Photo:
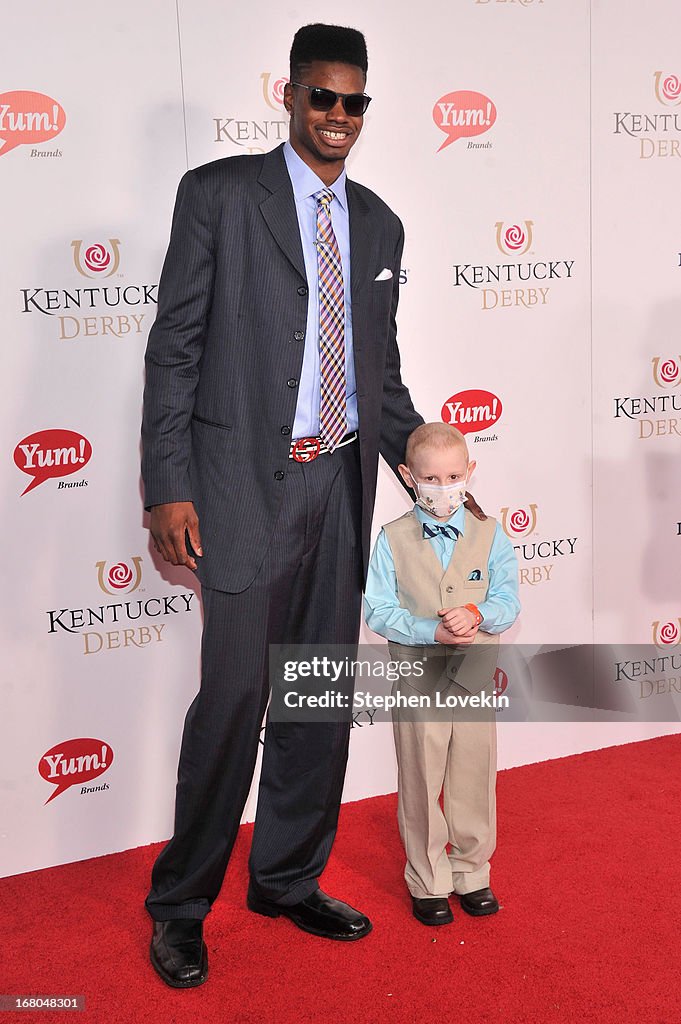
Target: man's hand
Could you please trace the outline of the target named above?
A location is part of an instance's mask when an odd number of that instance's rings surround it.
[[[466,490],[466,498],[464,505],[475,517],[484,522],[488,517],[481,509],[472,495]]]
[[[194,571],[197,566],[196,560],[188,553],[186,543],[186,534],[195,553],[199,556],[203,555],[199,530],[199,521],[192,502],[174,502],[152,506],[150,513],[150,530],[155,548],[165,560],[175,565],[185,565]]]

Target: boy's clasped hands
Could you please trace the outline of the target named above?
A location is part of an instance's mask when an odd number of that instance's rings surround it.
[[[474,613],[464,606],[449,608],[442,608],[437,611],[441,620],[436,630],[434,638],[437,643],[453,645],[467,645],[472,644],[479,628]]]

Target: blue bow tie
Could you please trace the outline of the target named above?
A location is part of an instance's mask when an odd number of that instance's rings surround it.
[[[431,524],[423,523],[423,539],[430,539],[439,536],[447,537],[455,541],[461,532],[453,525],[435,524]]]

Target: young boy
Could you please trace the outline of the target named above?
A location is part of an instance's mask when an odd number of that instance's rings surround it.
[[[517,563],[513,547],[494,518],[478,521],[463,507],[467,483],[477,464],[470,461],[464,436],[453,426],[441,422],[421,424],[409,437],[400,475],[418,496],[414,508],[382,528],[372,553],[365,594],[365,618],[370,629],[388,638],[392,659],[422,663],[424,676],[411,675],[398,683],[401,693],[463,695],[491,689],[499,634],[513,624],[519,612]],[[398,823],[407,858],[405,877],[411,895],[414,916],[425,925],[444,925],[454,920],[447,897],[452,892],[459,896],[462,908],[474,917],[495,913],[500,907],[489,885],[489,860],[496,843],[496,726],[493,709],[471,720],[471,713],[394,710],[393,723],[398,766]]]

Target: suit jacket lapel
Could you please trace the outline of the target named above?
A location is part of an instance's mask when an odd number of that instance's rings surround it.
[[[259,181],[270,193],[259,205],[268,227],[280,248],[304,280],[306,276],[300,233],[292,187],[283,155],[283,145],[265,154]]]
[[[358,300],[359,294],[367,280],[371,249],[370,210],[354,182],[346,179],[346,193],[348,201],[350,232],[351,264],[351,289],[353,308]]]

